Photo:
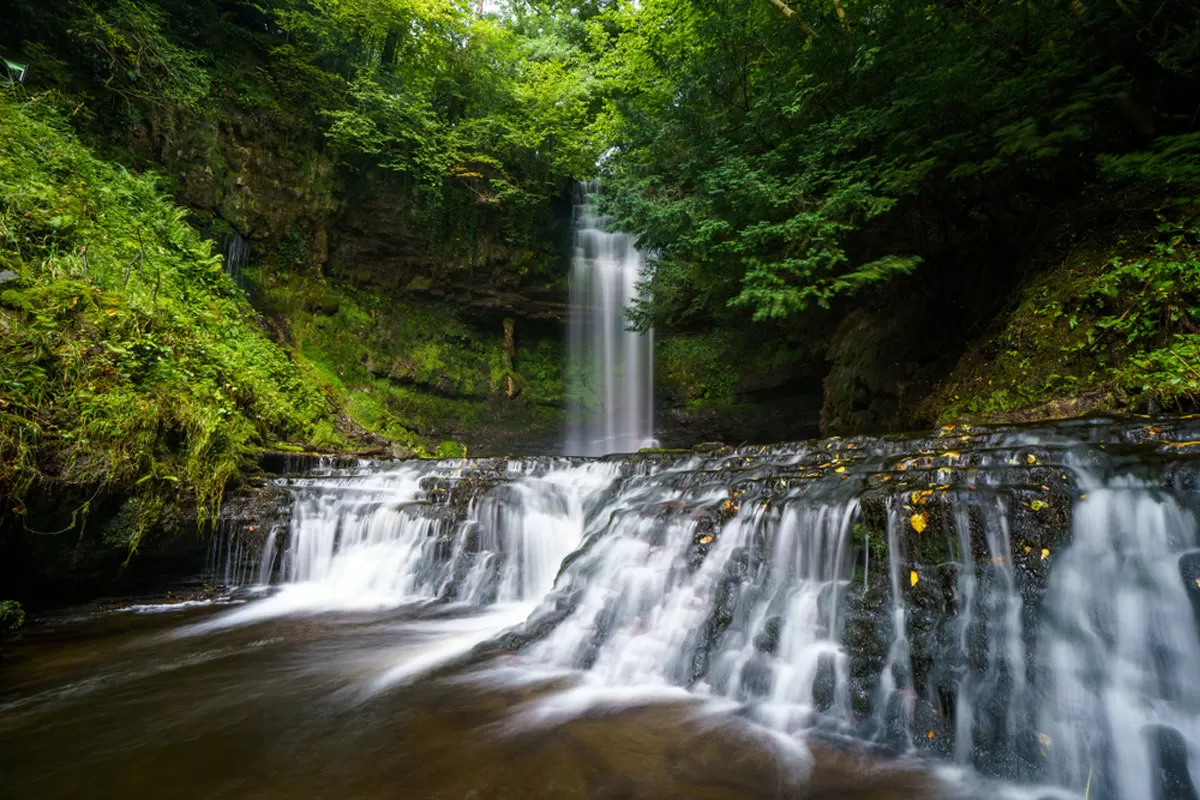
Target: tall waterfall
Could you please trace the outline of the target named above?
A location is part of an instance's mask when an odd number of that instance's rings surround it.
[[[1093,423],[1034,430],[944,431],[925,439],[858,439],[721,450],[694,455],[459,461],[367,467],[289,480],[294,500],[288,541],[268,544],[262,558],[286,584],[278,595],[232,613],[249,619],[295,610],[289,597],[303,597],[308,611],[448,601],[507,611],[454,643],[455,652],[517,653],[532,670],[569,670],[596,690],[664,689],[739,704],[742,715],[783,736],[814,737],[955,764],[965,773],[1026,788],[1009,797],[1196,800],[1200,777],[1200,420],[1176,429]]]
[[[598,214],[590,197],[599,188],[594,181],[577,187],[574,213],[573,238],[574,251],[571,265],[568,376],[570,398],[566,452],[571,455],[597,455],[635,451],[653,442],[653,334],[628,331],[624,313],[637,296],[637,285],[642,275],[643,257],[625,233],[606,231],[608,220]]]

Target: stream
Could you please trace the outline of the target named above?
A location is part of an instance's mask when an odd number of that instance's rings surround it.
[[[293,498],[286,526],[226,530],[214,545],[214,575],[238,576],[220,599],[59,614],[32,626],[7,648],[0,669],[0,747],[4,797],[311,798],[953,798],[1194,800],[1200,773],[1200,420],[1095,420],[1024,428],[944,428],[927,436],[839,439],[790,444],[592,458],[487,459],[326,465],[277,479]]]

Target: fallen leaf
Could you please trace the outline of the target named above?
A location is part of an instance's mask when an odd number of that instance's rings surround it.
[[[943,458],[944,457],[952,459],[957,459],[962,455],[958,452],[954,451],[947,451],[942,454]]]
[[[919,581],[918,573],[913,569],[910,573],[910,586],[916,586]]]
[[[1038,463],[1038,460],[1036,456],[1032,454],[1027,454],[1025,458],[1026,462],[1032,465]]]
[[[931,729],[927,734],[927,738],[932,740],[935,736],[934,732]]]
[[[1025,555],[1030,553],[1032,548],[1030,546],[1026,545],[1025,547],[1024,545],[1024,551]]]
[[[1031,502],[1030,507],[1035,511],[1039,511],[1048,508],[1048,503],[1044,501],[1040,500],[1035,500]]]
[[[847,470],[845,466],[840,466],[835,469],[835,473],[843,473]]]
[[[1041,557],[1044,561],[1050,554],[1050,550],[1045,548],[1041,549]]]
[[[700,544],[708,544],[712,542],[714,537],[710,535],[705,535],[700,540]]]
[[[913,528],[918,534],[923,532],[926,528],[927,524],[927,519],[925,513],[915,513],[910,518],[910,522]]]

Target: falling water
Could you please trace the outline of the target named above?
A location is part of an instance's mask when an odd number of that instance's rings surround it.
[[[224,238],[223,254],[226,274],[230,277],[239,288],[244,288],[244,271],[249,262],[250,252],[250,245],[248,240],[239,233],[235,232]]]
[[[1189,457],[1155,472],[1140,466],[1176,445],[1138,442],[1139,430],[1095,425],[1043,431],[994,430],[920,440],[838,440],[677,456],[458,461],[364,468],[290,480],[294,501],[290,534],[259,561],[282,549],[283,613],[445,601],[509,610],[451,642],[458,655],[524,618],[483,650],[519,651],[529,667],[572,670],[597,691],[672,691],[739,704],[744,716],[784,736],[815,737],[948,761],[972,774],[1023,786],[1017,797],[1122,800],[1194,800],[1200,780],[1200,637],[1200,459]],[[1110,455],[1100,439],[1122,436],[1143,449],[1142,461]],[[261,616],[275,597],[232,613]],[[1195,441],[1197,431],[1179,431],[1181,443]]]
[[[590,196],[598,190],[595,182],[578,186],[575,209],[574,246],[570,279],[569,361],[570,401],[566,453],[591,456],[634,451],[653,443],[653,334],[630,332],[624,311],[633,305],[642,275],[643,258],[626,233],[605,231],[608,220],[597,213]]]

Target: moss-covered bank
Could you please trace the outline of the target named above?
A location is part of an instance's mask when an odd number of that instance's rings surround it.
[[[1041,255],[1009,305],[969,347],[950,373],[915,408],[915,417],[937,421],[1018,422],[1070,417],[1093,412],[1185,412],[1195,410],[1200,393],[1200,328],[1196,321],[1200,303],[1200,236],[1195,207],[1186,205],[1134,216],[1112,231],[1075,237],[1066,231],[1051,252]]]

